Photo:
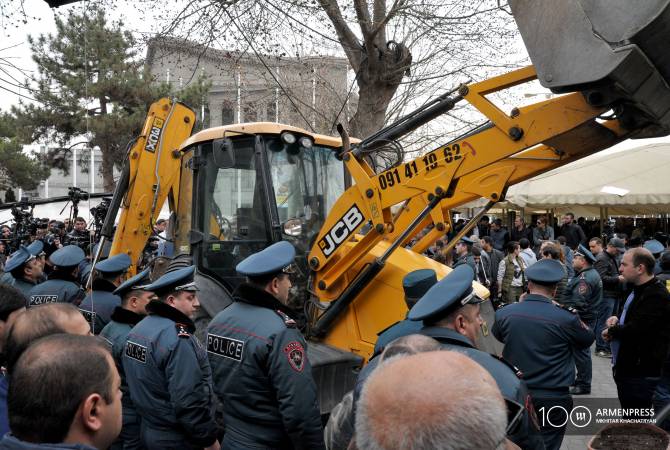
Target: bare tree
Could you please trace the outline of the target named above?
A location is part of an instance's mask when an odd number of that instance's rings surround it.
[[[202,0],[188,2],[180,9],[165,10],[157,15],[163,22],[162,33],[196,40],[204,46],[211,46],[256,55],[261,59],[326,55],[345,55],[352,69],[357,105],[351,115],[349,125],[352,135],[363,137],[379,129],[390,119],[402,114],[460,82],[484,76],[509,65],[510,57],[515,55],[516,28],[510,15],[504,12],[496,0],[315,0]]]

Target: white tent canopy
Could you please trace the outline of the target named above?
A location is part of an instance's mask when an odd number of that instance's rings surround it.
[[[578,215],[591,216],[599,216],[601,207],[607,209],[607,215],[637,215],[670,213],[670,144],[652,144],[608,154],[595,154],[515,185],[509,188],[504,202],[499,206],[513,208],[523,208],[527,210],[544,210],[555,209],[562,212],[569,210]],[[607,192],[621,190],[620,195]]]

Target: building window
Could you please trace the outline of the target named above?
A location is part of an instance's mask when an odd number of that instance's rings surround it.
[[[227,102],[223,104],[222,111],[222,125],[229,125],[235,123],[235,118],[234,109],[232,105]]]

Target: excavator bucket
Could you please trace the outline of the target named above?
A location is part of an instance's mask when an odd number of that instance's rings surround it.
[[[612,105],[624,126],[640,130],[638,137],[662,136],[670,133],[670,53],[667,46],[670,41],[670,0],[646,0],[640,1],[620,0],[509,0],[514,17],[542,85],[556,93],[582,91],[588,102],[595,106]]]

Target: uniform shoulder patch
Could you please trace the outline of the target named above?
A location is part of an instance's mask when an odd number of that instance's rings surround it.
[[[305,357],[305,351],[303,346],[300,342],[296,341],[291,341],[284,347],[283,351],[286,355],[289,363],[292,368],[297,372],[302,372],[304,367]]]
[[[275,311],[280,317],[284,322],[287,328],[296,328],[297,326],[296,322],[285,313],[279,310],[275,310]]]
[[[175,323],[175,325],[177,332],[177,336],[180,338],[190,338],[191,335],[188,331],[187,325],[179,323]]]
[[[581,279],[578,286],[578,291],[580,295],[584,295],[588,293],[589,289],[589,287],[587,283],[584,279]]]

